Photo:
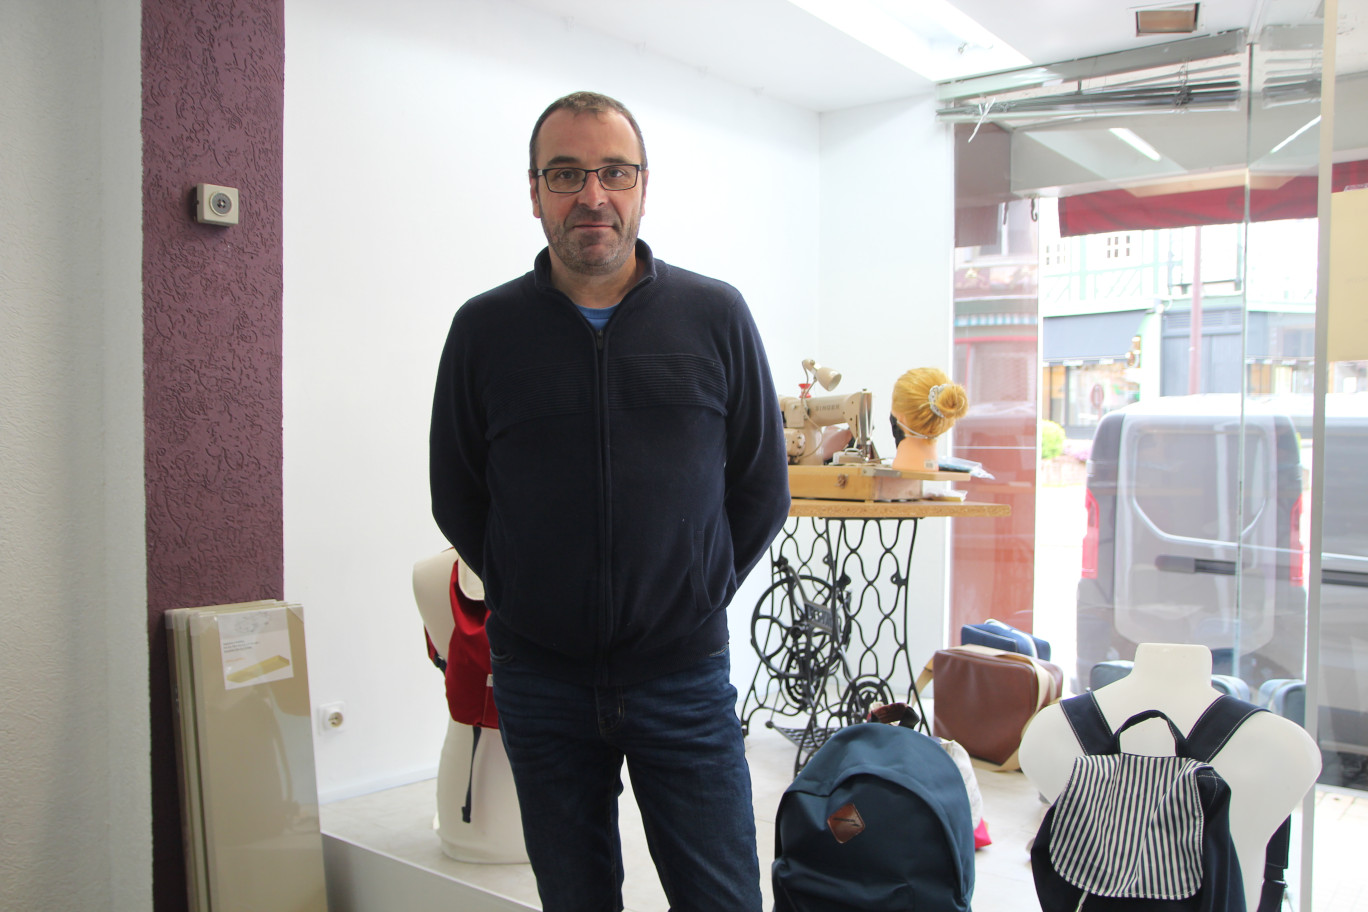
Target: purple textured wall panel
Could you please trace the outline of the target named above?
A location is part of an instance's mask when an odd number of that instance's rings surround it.
[[[284,0],[142,0],[145,457],[153,792],[155,909],[166,912],[187,907],[163,612],[172,608],[281,597],[283,593],[282,414],[282,220]],[[201,226],[193,218],[194,186],[203,182],[239,188],[241,223],[230,227]]]

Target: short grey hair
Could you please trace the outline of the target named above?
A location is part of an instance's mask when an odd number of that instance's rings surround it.
[[[577,115],[585,112],[598,114],[615,113],[622,115],[628,122],[636,135],[641,152],[640,166],[643,170],[647,168],[647,163],[644,139],[640,128],[630,111],[620,102],[608,96],[594,92],[580,91],[565,96],[555,101],[540,115],[533,129],[529,146],[529,171],[535,173],[537,169],[537,143],[540,130],[549,116],[558,110],[568,110]]]

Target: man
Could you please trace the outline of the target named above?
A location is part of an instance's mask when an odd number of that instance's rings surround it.
[[[723,283],[665,264],[637,237],[649,174],[641,131],[627,108],[606,96],[579,92],[554,102],[535,125],[530,146],[529,194],[548,241],[529,274],[469,300],[456,314],[439,367],[431,433],[430,469],[434,516],[455,549],[485,583],[496,704],[521,806],[526,844],[546,912],[621,910],[623,873],[617,823],[622,763],[626,761],[653,858],[672,909],[747,912],[761,908],[750,781],[729,673],[725,607],[783,523],[789,501],[781,415],[759,334],[739,292]]]

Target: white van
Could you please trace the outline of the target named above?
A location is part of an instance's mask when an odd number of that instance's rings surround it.
[[[1306,619],[1304,524],[1304,455],[1299,425],[1309,431],[1309,396],[1288,412],[1285,401],[1273,403],[1219,394],[1162,398],[1136,403],[1103,416],[1094,436],[1086,486],[1088,521],[1077,600],[1078,680],[1088,682],[1093,664],[1110,659],[1130,659],[1138,642],[1195,642],[1211,648],[1216,672],[1242,677],[1255,693],[1266,680],[1303,677]],[[1323,748],[1368,757],[1368,521],[1368,396],[1332,397],[1327,409],[1325,515],[1323,524],[1321,741]]]

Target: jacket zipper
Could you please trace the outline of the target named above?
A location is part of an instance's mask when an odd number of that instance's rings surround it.
[[[595,661],[595,679],[601,686],[609,680],[608,658],[608,646],[611,641],[613,622],[613,604],[611,574],[611,505],[608,450],[609,430],[607,416],[606,333],[608,327],[596,329],[581,315],[594,337],[597,388],[595,392],[599,442],[599,468],[601,483],[599,515],[600,537],[603,547],[600,565],[600,600]],[[627,292],[617,306],[625,304],[647,282],[643,278]],[[561,296],[574,308],[574,302],[562,292]]]
[[[600,499],[599,519],[602,548],[600,563],[600,602],[595,676],[599,684],[606,684],[608,677],[608,646],[612,639],[613,613],[611,566],[612,542],[610,489],[608,447],[607,377],[605,352],[606,346],[606,329],[594,329],[598,382],[596,391],[599,445]]]

